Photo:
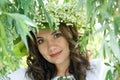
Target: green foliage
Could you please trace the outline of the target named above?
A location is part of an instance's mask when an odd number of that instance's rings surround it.
[[[82,37],[78,40],[77,44],[81,44],[81,52],[87,51],[86,50],[88,45],[94,49],[92,57],[95,58],[101,58],[106,59],[111,63],[107,66],[113,65],[115,69],[114,73],[110,72],[109,70],[105,80],[109,79],[114,80],[113,77],[114,77],[116,73],[120,78],[120,27],[120,0],[69,0],[64,0],[61,4],[60,1],[62,0],[49,0],[49,4],[45,4],[44,5],[43,0],[0,0],[0,73],[0,78],[2,74],[3,75],[10,73],[15,70],[19,68],[22,60],[22,57],[27,55],[27,48],[26,35],[30,36],[29,31],[34,29],[32,28],[37,28],[38,23],[41,18],[40,16],[44,14],[44,16],[49,24],[50,29],[52,29],[54,25],[55,20],[56,21],[56,25],[58,20],[56,20],[58,17],[64,19],[66,23],[67,22],[71,22],[70,23],[74,22],[76,26],[77,22],[78,22],[78,28],[79,32]],[[58,11],[64,14],[60,15],[55,18],[53,18],[55,13],[57,16],[58,12],[57,14]],[[69,4],[70,2],[70,5],[64,6],[63,4]],[[56,4],[60,4],[63,6],[54,5]],[[68,11],[71,11],[71,15]],[[70,7],[68,6],[72,6],[72,8],[69,8]],[[68,10],[68,8],[71,10]],[[66,12],[64,9],[66,9]],[[81,18],[78,17],[82,16],[81,17]],[[72,21],[72,22],[69,21],[73,20]],[[80,12],[78,11],[81,10]],[[40,13],[43,12],[42,14]],[[37,18],[38,20],[35,19]]]
[[[52,29],[53,23],[51,19],[44,6],[44,4],[42,0],[38,0],[39,5],[41,5],[45,14],[45,16],[47,19],[49,23],[50,29]]]
[[[107,73],[106,78],[106,80],[114,80],[113,74],[112,73],[110,69]]]
[[[35,23],[31,20],[33,15],[33,14],[31,15],[32,10],[34,10],[35,9],[32,9],[34,5],[30,4],[29,3],[26,7],[25,0],[20,0],[22,1],[16,0],[15,0],[12,2],[11,2],[7,0],[0,0],[0,30],[0,60],[0,79],[1,77],[1,76],[12,72],[19,68],[22,64],[22,57],[26,55],[27,53],[27,48],[26,35],[28,35],[30,36],[29,32],[30,30],[30,26],[36,27],[37,26],[36,23]],[[35,0],[30,0],[32,1],[28,1],[31,2]],[[30,11],[31,9],[31,12],[28,11]],[[27,17],[29,16],[30,18]]]
[[[101,41],[102,44],[100,49],[99,51],[99,55],[103,55],[101,56],[105,59],[108,59],[110,63],[112,63],[114,66],[118,74],[119,77],[120,75],[120,69],[119,71],[120,67],[120,1],[118,0],[87,0],[87,19],[91,26],[91,27],[95,27],[92,29],[95,31],[91,32],[94,34],[91,35],[92,37],[95,36],[96,32],[97,34],[101,34],[100,37],[102,38]],[[100,27],[99,26],[95,26],[96,23],[99,23],[101,27],[99,29],[95,30],[96,27]],[[108,74],[110,74],[106,77],[113,77],[110,75],[112,75],[110,71],[108,71]],[[113,80],[113,78],[109,79],[112,80]],[[105,79],[108,80],[108,79],[109,78]]]

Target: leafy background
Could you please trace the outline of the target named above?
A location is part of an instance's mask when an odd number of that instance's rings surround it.
[[[84,27],[77,29],[80,31],[82,30],[84,34],[78,41],[77,44],[81,44],[82,48],[81,51],[88,51],[92,60],[94,58],[99,58],[106,61],[105,65],[111,65],[115,68],[114,72],[108,71],[108,73],[106,76],[106,80],[114,80],[113,77],[117,75],[119,80],[120,74],[120,0],[0,0],[0,78],[5,75],[10,73],[22,67],[27,66],[25,62],[27,54],[27,48],[26,35],[30,36],[29,31],[33,28],[37,28],[37,24],[35,20],[34,20],[36,16],[36,7],[40,8],[39,11],[44,11],[46,19],[48,20],[50,26],[52,26],[52,20],[49,14],[46,9],[45,4],[47,5],[47,3],[45,2],[59,4],[71,3],[71,5],[77,4],[76,5],[78,6],[76,6],[78,10],[82,8],[86,9],[85,10],[86,16],[81,16],[86,18],[86,23]],[[54,5],[50,5],[49,8],[50,6],[52,7]]]

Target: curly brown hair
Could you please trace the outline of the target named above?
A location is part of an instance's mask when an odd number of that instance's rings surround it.
[[[79,37],[78,34],[78,32],[75,26],[67,25],[65,23],[61,23],[57,26],[59,26],[59,29],[63,36],[68,42],[69,44],[70,54],[70,58],[69,73],[73,75],[75,79],[76,80],[86,80],[86,70],[89,69],[89,65],[90,66],[87,54],[83,53],[80,53],[80,46],[79,44],[76,48],[75,45]],[[31,31],[32,39],[31,38],[27,36],[27,40],[29,49],[29,56],[27,58],[27,62],[28,66],[27,73],[26,71],[27,76],[33,80],[50,80],[54,77],[56,76],[57,72],[57,70],[54,64],[50,63],[45,59],[43,57],[40,53],[38,49],[37,43],[35,35],[36,34]]]

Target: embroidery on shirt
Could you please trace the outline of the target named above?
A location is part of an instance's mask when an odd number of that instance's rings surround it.
[[[64,77],[60,77],[56,80],[76,80],[74,78],[70,77],[71,78]]]

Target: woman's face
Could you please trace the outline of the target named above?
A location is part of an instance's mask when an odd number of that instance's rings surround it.
[[[58,65],[69,61],[70,57],[69,54],[70,56],[69,44],[66,39],[62,36],[61,32],[57,31],[45,30],[40,30],[37,34],[37,42],[39,50],[41,54],[47,61],[56,65]]]

